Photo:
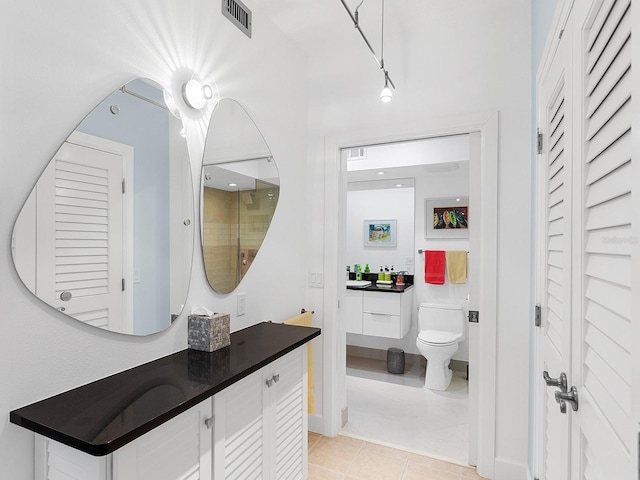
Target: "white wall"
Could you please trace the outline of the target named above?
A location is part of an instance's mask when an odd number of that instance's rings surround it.
[[[187,2],[167,0],[152,3],[135,0],[113,0],[105,3],[70,0],[63,2],[9,2],[0,17],[0,55],[4,65],[0,72],[0,142],[3,146],[0,185],[0,303],[3,307],[0,341],[0,410],[5,418],[0,423],[0,479],[29,480],[33,478],[33,434],[8,422],[8,411],[118,371],[186,348],[186,319],[183,314],[168,331],[149,337],[127,337],[93,329],[59,314],[35,299],[20,282],[11,260],[10,241],[13,222],[42,169],[78,122],[110,92],[133,77],[148,77],[167,87],[174,69],[194,69],[205,79],[215,79],[221,94],[241,101],[262,131],[280,170],[282,192],[273,223],[260,252],[240,290],[247,293],[247,315],[231,319],[233,331],[265,319],[281,320],[298,312],[305,304],[307,208],[305,147],[306,143],[306,91],[305,60],[263,15],[250,40],[221,16],[219,4],[197,0]],[[195,255],[187,312],[191,305],[206,305],[216,310],[235,313],[236,297],[215,295],[206,284],[200,252]],[[194,181],[198,185],[204,124],[192,123],[188,131]],[[287,267],[287,283],[263,281]],[[284,109],[282,92],[287,92],[289,102]],[[296,219],[296,228],[291,229],[291,219]]]
[[[332,51],[310,63],[310,89],[314,94],[310,99],[309,154],[316,164],[312,169],[317,173],[323,171],[325,137],[357,133],[363,138],[375,131],[383,138],[386,129],[404,127],[413,134],[424,124],[432,125],[440,118],[452,119],[473,112],[500,111],[498,218],[497,339],[496,431],[495,450],[497,471],[514,470],[519,474],[509,479],[523,478],[527,475],[528,435],[528,383],[531,264],[531,140],[530,136],[531,108],[531,4],[528,0],[474,2],[469,0],[437,0],[430,3],[413,0],[391,14],[404,16],[410,10],[420,22],[405,20],[404,31],[386,32],[385,63],[397,87],[392,102],[383,105],[378,99],[382,77],[364,47],[361,58],[342,59]],[[328,186],[328,195],[338,194],[338,182],[325,186],[323,175],[310,175],[310,190],[315,198],[310,215],[322,219],[324,190]],[[324,252],[324,233],[316,228],[311,238],[312,252]],[[320,264],[318,253],[311,260]]]
[[[371,273],[377,273],[381,266],[395,267],[395,271],[405,270],[405,260],[408,256],[413,261],[414,237],[414,188],[394,188],[392,189],[379,189],[352,191],[348,192],[347,199],[347,234],[346,257],[353,273],[355,263],[359,263],[364,271],[365,264],[369,264]],[[364,246],[364,220],[396,220],[397,232],[395,247],[376,247]]]

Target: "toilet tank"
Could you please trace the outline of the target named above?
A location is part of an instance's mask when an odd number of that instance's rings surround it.
[[[426,302],[420,304],[418,317],[420,330],[436,330],[450,332],[464,336],[464,317],[462,305],[443,303],[436,303]]]

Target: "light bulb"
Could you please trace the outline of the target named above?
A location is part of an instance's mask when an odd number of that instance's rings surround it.
[[[383,103],[387,103],[391,101],[393,95],[391,90],[385,82],[385,86],[382,91],[380,95],[380,98]]]

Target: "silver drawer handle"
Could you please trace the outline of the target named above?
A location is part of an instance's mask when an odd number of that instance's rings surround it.
[[[208,429],[212,429],[211,428],[214,424],[214,417],[211,417],[204,420],[204,423]]]
[[[277,383],[279,380],[279,374],[275,374],[272,378],[273,378],[273,381]]]
[[[72,293],[69,291],[63,291],[60,295],[60,299],[65,302],[70,300],[72,297]]]
[[[273,377],[268,379],[267,379],[265,383],[266,383],[267,387],[270,388],[273,384]]]

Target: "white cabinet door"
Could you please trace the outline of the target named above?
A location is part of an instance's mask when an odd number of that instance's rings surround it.
[[[214,416],[216,420],[214,430],[214,479],[241,480],[262,479],[265,459],[264,444],[263,395],[262,369],[243,379],[214,396]]]
[[[109,455],[96,457],[36,434],[36,459],[35,480],[211,480],[211,459],[212,431],[205,425],[205,420],[211,418],[211,400],[209,398]]]
[[[211,400],[207,399],[183,413],[113,453],[112,474],[113,480],[212,480],[211,469],[211,439],[212,433],[205,423],[211,416]]]
[[[411,302],[412,296],[410,292],[400,293],[376,292],[369,292],[365,291],[363,298],[363,322],[362,333],[366,335],[376,336],[390,338],[403,338],[408,333],[411,323]]]
[[[307,472],[307,400],[306,377],[306,347],[299,348],[221,392],[214,397],[214,411],[216,420],[214,438],[214,479],[255,480],[294,480],[306,478]]]
[[[307,347],[302,347],[275,362],[271,370],[274,384],[264,383],[268,396],[268,408],[273,408],[273,413],[267,417],[274,420],[274,430],[275,442],[271,436],[268,441],[271,446],[270,456],[276,460],[271,467],[270,478],[280,480],[292,480],[306,478],[308,448],[307,425],[307,393],[306,367],[306,359]]]
[[[363,334],[363,292],[361,291],[347,289],[345,294],[346,310],[346,329],[347,333]]]

